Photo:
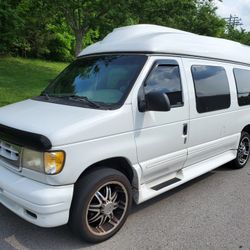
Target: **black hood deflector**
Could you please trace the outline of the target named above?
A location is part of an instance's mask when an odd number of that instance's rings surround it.
[[[52,145],[50,140],[45,136],[38,134],[24,131],[13,128],[0,124],[0,139],[1,139],[7,142],[20,146],[39,151],[47,151],[51,149]]]

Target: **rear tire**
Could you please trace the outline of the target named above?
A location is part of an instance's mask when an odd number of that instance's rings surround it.
[[[131,187],[130,183],[125,175],[116,170],[108,168],[101,168],[86,175],[77,182],[75,188],[75,193],[73,199],[70,213],[69,226],[76,234],[86,241],[96,243],[104,241],[111,237],[118,232],[125,222],[128,216],[132,201]]]
[[[231,168],[236,169],[240,169],[244,167],[247,163],[249,159],[250,153],[250,136],[248,132],[243,131],[241,135],[240,141],[237,152],[237,156],[235,160],[233,160],[230,166]]]

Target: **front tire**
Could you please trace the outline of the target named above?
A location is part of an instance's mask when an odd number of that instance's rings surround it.
[[[236,159],[232,162],[231,167],[235,169],[240,169],[244,167],[247,163],[249,159],[250,153],[250,137],[249,133],[243,131],[241,135],[240,141],[237,152],[237,156]]]
[[[128,216],[132,201],[131,186],[126,176],[117,170],[106,168],[102,168],[89,173],[78,181],[75,187],[75,192],[71,207],[69,224],[72,230],[83,239],[88,242],[97,243],[108,239],[118,232],[125,222]]]

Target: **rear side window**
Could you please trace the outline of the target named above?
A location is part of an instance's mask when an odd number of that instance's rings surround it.
[[[230,108],[230,93],[229,84],[226,72],[223,67],[213,66],[207,66],[201,65],[203,66],[192,66],[192,72],[194,83],[195,90],[196,94],[196,105],[198,113],[202,113],[209,112],[224,109]]]
[[[176,107],[183,106],[182,88],[181,83],[181,79],[180,75],[179,66],[175,65],[160,65],[153,69],[153,70],[150,74],[145,83],[145,92],[146,94],[152,91],[158,91],[163,92],[167,94],[171,105],[171,107]]]
[[[236,82],[237,89],[238,95],[238,100],[239,106],[241,106],[250,105],[250,70],[238,69],[234,69],[234,74]]]

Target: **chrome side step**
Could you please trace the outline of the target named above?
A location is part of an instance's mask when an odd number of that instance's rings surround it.
[[[182,169],[182,170],[168,176],[158,182],[150,183],[145,183],[141,185],[139,189],[134,195],[134,199],[137,204],[139,204],[156,196],[172,189],[185,183],[190,180],[202,175],[236,158],[237,152],[236,150],[231,150],[221,154],[188,167]]]

